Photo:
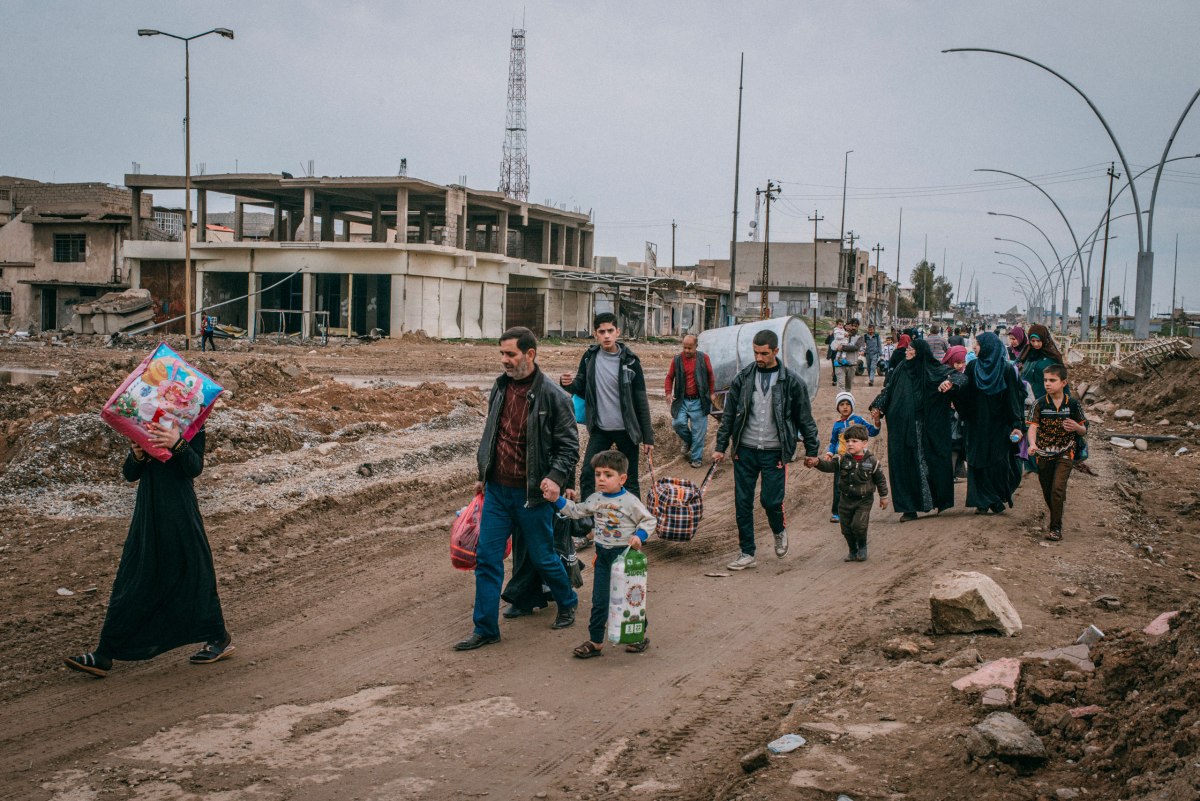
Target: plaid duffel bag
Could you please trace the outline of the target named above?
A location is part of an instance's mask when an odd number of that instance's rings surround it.
[[[715,463],[711,466],[699,487],[690,480],[670,477],[659,478],[655,476],[652,459],[650,462],[652,485],[646,499],[646,507],[657,519],[656,533],[665,540],[677,542],[690,541],[695,535],[704,513],[703,496],[716,467]]]

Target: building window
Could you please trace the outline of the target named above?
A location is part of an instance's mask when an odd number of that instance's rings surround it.
[[[12,314],[12,293],[7,291],[0,291],[0,314]]]
[[[85,262],[86,248],[86,234],[53,234],[54,262]]]

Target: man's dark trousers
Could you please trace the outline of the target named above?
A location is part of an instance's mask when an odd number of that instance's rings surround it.
[[[871,509],[874,496],[870,495],[864,498],[858,499],[851,498],[848,493],[844,493],[841,497],[838,509],[841,531],[846,542],[851,556],[861,555],[865,557],[867,548],[867,534]]]
[[[1073,461],[1065,457],[1042,457],[1037,457],[1038,478],[1049,512],[1049,529],[1061,531],[1068,482],[1073,468]]]
[[[473,618],[475,634],[485,637],[499,637],[499,606],[504,574],[504,561],[507,542],[512,528],[520,526],[529,557],[549,588],[557,604],[564,608],[574,608],[579,601],[553,544],[553,505],[546,503],[528,507],[526,488],[510,488],[489,480],[485,486],[485,497],[481,516],[479,541],[477,546],[476,589]]]
[[[592,458],[601,451],[608,450],[615,444],[629,461],[628,478],[624,485],[625,489],[640,499],[641,495],[639,482],[638,447],[624,430],[610,431],[596,427],[590,431],[588,444],[581,467],[580,482],[581,500],[586,500],[595,490],[595,475],[591,463]]]
[[[745,447],[739,447],[734,461],[735,505],[740,551],[752,556],[756,553],[754,530],[754,491],[760,475],[762,480],[761,495],[761,504],[766,512],[769,525],[773,533],[782,532],[786,527],[782,505],[784,498],[786,475],[786,467],[782,462],[781,450],[761,450]]]

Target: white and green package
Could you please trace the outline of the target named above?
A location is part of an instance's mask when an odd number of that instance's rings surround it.
[[[613,562],[611,570],[610,593],[606,636],[609,643],[639,643],[645,638],[646,626],[646,591],[647,562],[645,554],[627,547],[620,557]]]

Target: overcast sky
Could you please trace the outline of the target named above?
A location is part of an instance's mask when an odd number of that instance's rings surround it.
[[[983,47],[1014,51],[1054,67],[1086,91],[1110,123],[1135,173],[1158,161],[1171,129],[1199,84],[1200,5],[1193,0],[1134,2],[697,2],[302,2],[72,2],[5,0],[0,15],[0,173],[50,181],[121,181],[136,160],[144,173],[182,173],[183,44],[163,37],[137,38],[140,26],[188,35],[219,26],[236,30],[236,41],[210,36],[192,44],[193,160],[212,172],[301,172],[311,158],[319,175],[393,175],[404,157],[413,177],[492,190],[498,184],[504,128],[510,30],[525,14],[528,46],[528,115],[531,198],[595,211],[598,254],[640,261],[646,240],[657,243],[660,265],[671,262],[671,219],[677,220],[676,264],[728,255],[731,228],[739,55],[746,52],[738,237],[748,239],[756,189],[772,178],[784,187],[771,219],[773,241],[811,241],[813,209],[821,214],[820,237],[839,235],[844,152],[851,149],[845,227],[860,234],[859,246],[883,245],[882,264],[894,275],[898,249],[904,282],[925,250],[955,284],[976,276],[984,309],[1000,310],[1020,301],[993,250],[1013,251],[1042,272],[1033,253],[992,237],[1020,239],[1053,267],[1054,258],[1040,233],[1021,221],[987,216],[989,210],[1026,217],[1044,229],[1062,257],[1074,247],[1053,205],[1032,188],[972,170],[995,167],[1042,182],[1084,240],[1102,218],[1114,147],[1083,100],[1055,77],[1023,62],[988,54],[942,55],[944,47]],[[1199,159],[1167,165],[1155,217],[1155,309],[1164,311],[1170,302],[1175,235],[1179,235],[1179,295],[1200,309]],[[1107,297],[1120,293],[1126,263],[1131,299],[1138,235],[1131,216],[1113,223]],[[1200,109],[1195,109],[1178,134],[1171,155],[1200,154]],[[1138,183],[1142,207],[1149,207],[1151,172]],[[1113,214],[1133,211],[1127,190]],[[1091,284],[1100,280],[1097,248]],[[896,248],[901,206],[904,236]],[[1078,271],[1070,305],[1078,304]]]

